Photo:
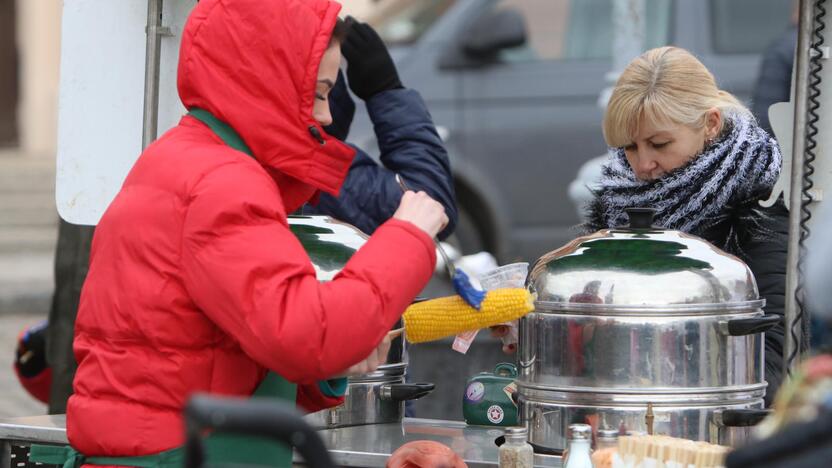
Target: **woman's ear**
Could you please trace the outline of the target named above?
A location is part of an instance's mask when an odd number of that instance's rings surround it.
[[[705,138],[708,140],[712,140],[718,137],[722,126],[722,117],[720,109],[715,107],[713,107],[706,112],[705,129]]]

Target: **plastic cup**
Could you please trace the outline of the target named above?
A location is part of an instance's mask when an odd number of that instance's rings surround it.
[[[524,288],[528,273],[529,264],[526,262],[518,262],[499,267],[484,274],[479,277],[480,283],[484,291],[503,288]],[[507,346],[516,345],[518,341],[518,335],[517,321],[501,324],[509,328],[508,334],[500,338],[505,348]]]
[[[518,262],[499,267],[484,274],[479,277],[480,284],[485,291],[503,288],[513,288],[517,287],[521,288],[525,287],[529,264],[526,262]]]

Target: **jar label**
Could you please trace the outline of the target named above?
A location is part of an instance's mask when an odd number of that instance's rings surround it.
[[[498,405],[493,405],[488,408],[487,413],[487,417],[490,422],[494,424],[498,424],[503,421],[504,417],[504,412],[503,408]]]

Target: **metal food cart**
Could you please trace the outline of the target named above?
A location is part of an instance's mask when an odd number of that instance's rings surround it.
[[[498,465],[498,447],[494,441],[504,433],[500,428],[469,426],[463,422],[407,418],[400,424],[378,424],[322,430],[319,434],[335,462],[340,466],[363,467],[383,467],[394,450],[411,441],[428,440],[439,442],[451,448],[462,457],[469,467],[492,467]],[[0,419],[0,468],[28,468],[35,465],[28,464],[28,447],[32,444],[43,444],[66,445],[65,415],[52,415],[5,419]],[[535,466],[546,467],[561,467],[561,458],[554,456],[535,455]],[[303,462],[296,454],[294,461],[302,466]]]

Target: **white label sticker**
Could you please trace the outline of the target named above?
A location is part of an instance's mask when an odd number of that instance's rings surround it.
[[[476,403],[482,400],[485,393],[485,389],[484,385],[480,382],[473,382],[467,387],[465,395],[466,400],[472,403]]]
[[[494,424],[498,424],[503,421],[504,417],[504,412],[502,408],[498,405],[493,405],[488,408],[487,413],[487,417],[490,422]]]

